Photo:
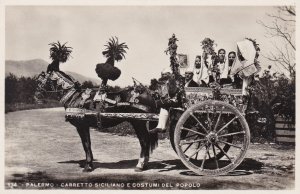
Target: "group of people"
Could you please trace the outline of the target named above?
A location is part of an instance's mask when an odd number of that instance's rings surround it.
[[[225,49],[219,49],[217,55],[216,59],[209,63],[205,63],[201,61],[202,59],[200,55],[196,55],[194,66],[188,67],[190,68],[185,69],[185,87],[208,87],[210,83],[215,82],[219,83],[222,86],[231,86],[234,88],[242,88],[242,80],[239,75],[240,74],[231,75],[231,69],[235,60],[236,56],[236,52],[234,51],[229,52],[226,59],[226,53]]]
[[[225,49],[219,49],[216,56],[211,57],[210,62],[205,60],[209,57],[205,56],[203,62],[201,56],[196,56],[194,65],[186,69],[184,74],[185,80],[185,87],[209,87],[211,83],[218,83],[221,87],[225,87],[227,85],[233,88],[238,88],[242,89],[244,97],[248,95],[247,88],[254,78],[254,75],[258,73],[261,69],[259,63],[257,59],[259,55],[260,49],[254,40],[250,39],[246,39],[237,43],[237,51],[230,51],[226,57],[226,53]],[[176,94],[170,95],[169,94],[169,98],[164,98],[159,105],[160,111],[158,125],[153,129],[150,132],[154,133],[166,131],[166,125],[168,118],[169,114],[168,109],[173,106],[174,102],[178,102],[178,96],[180,95]],[[162,73],[162,77],[170,77],[170,69],[169,71],[165,69]],[[167,85],[169,81],[164,81],[165,85]],[[171,92],[165,91],[166,94]]]

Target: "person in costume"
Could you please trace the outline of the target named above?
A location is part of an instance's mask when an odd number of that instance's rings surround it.
[[[242,88],[243,92],[243,95],[248,95],[249,93],[247,89],[249,85],[254,79],[254,75],[256,75],[261,69],[260,65],[257,59],[259,55],[260,49],[256,43],[256,42],[251,39],[245,39],[245,40],[238,42],[237,43],[237,57],[231,69],[230,74],[234,75],[238,73],[239,77],[243,80]]]
[[[236,52],[234,51],[230,51],[228,54],[228,58],[229,72],[229,76],[227,76],[231,79],[230,81],[232,82],[233,88],[238,89],[238,88],[242,88],[242,81],[243,83],[242,77],[241,79],[238,73],[237,73],[233,75],[231,75],[231,71],[234,63],[236,59]]]
[[[207,87],[207,85],[209,81],[208,67],[204,64],[202,63],[201,56],[199,55],[197,55],[195,59],[194,69],[193,73],[194,72],[193,80],[201,87]]]
[[[194,69],[193,67],[189,67],[185,72],[185,87],[199,87],[198,83],[193,80],[194,73]]]
[[[166,132],[166,127],[169,116],[169,109],[172,107],[180,107],[181,105],[182,93],[180,92],[178,87],[176,81],[172,75],[170,68],[165,68],[161,73],[161,77],[158,81],[158,85],[159,85],[158,89],[159,97],[160,98],[155,101],[157,107],[160,108],[159,116],[159,120],[157,126],[153,129],[150,130],[150,133],[162,133]]]
[[[222,85],[225,84],[228,77],[229,67],[228,63],[226,61],[226,56],[225,58],[226,53],[225,49],[222,48],[218,50],[218,54],[216,62],[213,67],[214,77],[214,81],[216,81]]]

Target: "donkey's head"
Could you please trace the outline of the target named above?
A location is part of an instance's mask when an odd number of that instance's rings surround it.
[[[56,93],[61,95],[65,93],[69,90],[73,88],[77,90],[78,89],[80,88],[80,84],[72,79],[71,77],[60,71],[53,71],[49,73],[42,72],[38,75],[36,79],[37,81],[37,88],[34,96],[35,100],[39,102],[40,101],[44,98],[51,94]]]

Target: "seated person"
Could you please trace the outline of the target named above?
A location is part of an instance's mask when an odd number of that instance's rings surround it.
[[[261,69],[260,65],[257,59],[258,58],[260,49],[259,48],[255,41],[254,41],[250,39],[246,39],[237,43],[237,59],[234,65],[231,69],[231,74],[233,75],[238,74],[241,79],[243,80],[242,83],[243,95],[247,95],[249,94],[247,88],[249,85],[254,79],[254,77]]]
[[[156,106],[160,108],[159,119],[157,126],[153,129],[150,130],[150,133],[162,133],[166,132],[166,126],[169,115],[169,111],[168,113],[169,108],[174,107],[180,107],[182,103],[181,102],[181,94],[182,94],[176,84],[176,80],[173,77],[169,68],[167,68],[161,73],[161,77],[158,81],[158,85],[159,85],[158,91],[160,96],[160,99],[156,100]]]
[[[213,58],[212,59],[212,63],[210,68],[209,69],[209,85],[211,85],[217,83],[219,84],[220,82],[220,78],[223,78],[225,75],[227,71],[228,74],[228,67],[225,62],[226,60],[225,56],[226,52],[224,48],[223,50],[222,48],[218,50],[218,55]]]
[[[185,72],[185,87],[199,87],[199,85],[193,80],[193,76],[194,76],[193,70],[192,68],[188,68]]]
[[[197,55],[195,60],[194,69],[193,73],[194,73],[193,79],[199,86],[200,87],[207,87],[208,79],[209,79],[208,70],[207,66],[205,64],[201,64],[201,56],[199,55]]]
[[[225,58],[226,53],[225,49],[219,49],[218,52],[217,59],[213,69],[213,71],[216,75],[215,76],[215,80],[221,85],[231,83],[231,79],[228,79],[229,71],[229,65],[226,61],[226,56]]]
[[[236,52],[232,51],[230,52],[229,52],[228,56],[229,72],[229,76],[228,76],[231,80],[230,82],[234,83],[233,84],[233,88],[238,89],[242,88],[242,82],[243,82],[242,78],[240,78],[239,74],[237,74],[231,75],[231,69],[236,58]],[[228,80],[227,82],[229,82]]]
[[[238,42],[237,43],[237,56],[236,60],[231,69],[231,70],[230,74],[233,75],[238,74],[238,75],[242,81],[242,91],[243,99],[244,103],[247,103],[248,107],[246,110],[246,114],[256,113],[258,111],[254,109],[253,102],[253,98],[250,98],[250,94],[248,88],[249,84],[250,86],[254,79],[254,77],[261,69],[260,65],[257,59],[258,59],[259,55],[260,49],[256,43],[255,40],[249,39],[246,38],[245,40]]]
[[[229,51],[228,57],[227,68],[226,66],[227,70],[225,74],[223,71],[224,75],[220,78],[220,85],[222,86],[227,85],[231,85],[233,80],[233,78],[229,76],[232,65],[234,61],[236,55],[235,52],[231,51],[230,53]],[[227,73],[227,78],[226,76]]]

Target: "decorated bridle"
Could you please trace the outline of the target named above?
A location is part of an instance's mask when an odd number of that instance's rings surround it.
[[[61,92],[65,90],[70,89],[75,86],[75,85],[74,81],[71,80],[62,75],[61,73],[56,71],[54,71],[45,74],[43,71],[38,77],[37,80],[39,81],[38,86],[41,91],[46,92]],[[54,84],[52,84],[49,86],[53,89],[51,90],[47,90],[45,87],[45,86],[49,80],[53,81],[57,81],[57,86],[55,87],[61,86],[62,88],[61,90],[57,90],[57,88],[55,88]]]
[[[37,80],[39,81],[37,90],[35,96],[38,98],[37,96],[44,95],[41,93],[59,93],[68,90],[62,97],[60,101],[63,104],[65,104],[76,91],[75,85],[76,87],[76,82],[67,78],[61,73],[57,71],[53,71],[45,74],[43,71],[38,77]],[[51,90],[47,90],[46,85],[51,79],[51,86],[50,84]],[[57,81],[56,83],[56,87],[54,86],[53,81]],[[57,89],[58,86],[61,86],[62,89],[58,90]]]

